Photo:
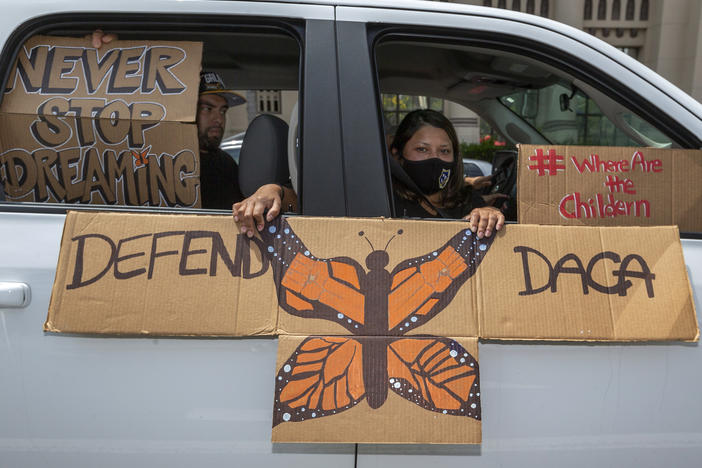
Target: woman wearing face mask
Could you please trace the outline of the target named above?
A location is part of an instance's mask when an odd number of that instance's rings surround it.
[[[483,201],[478,195],[471,196],[471,189],[464,181],[462,161],[458,154],[458,140],[452,124],[439,112],[428,110],[420,110],[409,113],[397,129],[390,148],[393,155],[398,160],[413,183],[411,187],[396,179],[393,180],[396,212],[399,216],[424,218],[445,217],[468,220],[472,231],[477,233],[478,237],[489,236],[504,225],[504,216],[498,209],[491,207],[482,207]],[[235,220],[240,222],[241,231],[250,237],[264,228],[264,219],[270,221],[279,214],[282,206],[281,198],[288,195],[279,185],[269,184],[260,188],[254,196],[234,205],[233,212]],[[418,194],[414,186],[423,193]]]
[[[409,217],[432,218],[438,217],[463,218],[470,222],[471,230],[478,233],[478,237],[489,236],[504,225],[504,215],[496,208],[483,206],[484,202],[478,195],[472,194],[470,186],[466,185],[463,175],[463,165],[459,155],[457,135],[450,121],[442,114],[432,110],[425,109],[410,112],[400,124],[390,147],[393,157],[397,159],[413,184],[404,183],[396,177],[393,181],[395,206],[398,216]]]

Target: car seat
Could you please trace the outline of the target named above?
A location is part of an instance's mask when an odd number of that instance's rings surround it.
[[[245,197],[251,196],[260,186],[270,183],[283,184],[289,183],[288,154],[288,125],[280,118],[266,114],[262,114],[253,119],[248,128],[242,142],[239,159],[239,183],[241,191]]]

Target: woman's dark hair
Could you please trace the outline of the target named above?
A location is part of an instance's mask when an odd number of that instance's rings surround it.
[[[398,127],[390,147],[391,151],[396,150],[401,157],[406,144],[419,129],[427,125],[444,130],[448,136],[452,146],[454,159],[454,163],[449,180],[445,187],[441,192],[440,204],[445,207],[451,208],[465,202],[468,195],[464,179],[463,166],[457,134],[451,122],[441,113],[430,109],[419,109],[407,114]],[[397,180],[393,180],[393,185],[401,196],[414,200],[420,200],[421,196]]]

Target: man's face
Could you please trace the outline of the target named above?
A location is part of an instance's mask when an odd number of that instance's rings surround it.
[[[208,152],[216,150],[219,146],[222,139],[226,122],[226,112],[228,108],[226,100],[221,96],[213,94],[206,94],[199,96],[196,120],[198,131],[199,145],[201,152]]]

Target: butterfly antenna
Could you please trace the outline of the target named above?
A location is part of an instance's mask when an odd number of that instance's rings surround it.
[[[390,243],[396,236],[396,235],[393,235],[388,241],[384,249],[386,251]],[[403,233],[403,230],[401,229],[397,231],[397,235],[400,235]]]
[[[371,251],[375,251],[375,250],[372,244],[368,238],[364,235],[364,231],[361,231],[357,234],[360,236],[364,237],[365,239],[369,244],[371,248]]]

